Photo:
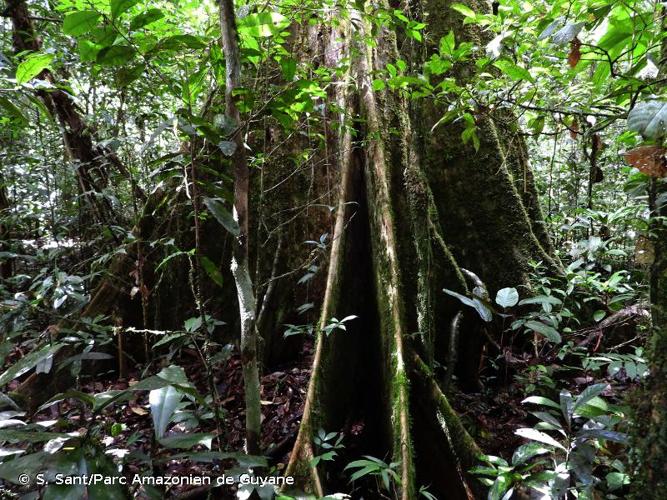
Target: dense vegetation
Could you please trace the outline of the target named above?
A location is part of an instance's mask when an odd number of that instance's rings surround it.
[[[205,498],[598,499],[667,497],[667,36],[667,7],[660,1],[418,0],[410,2],[283,1],[3,0],[0,39],[0,489],[7,498]]]

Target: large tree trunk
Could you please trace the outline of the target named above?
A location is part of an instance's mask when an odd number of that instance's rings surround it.
[[[529,260],[541,260],[557,271],[541,216],[523,144],[518,136],[507,137],[489,117],[479,122],[481,144],[478,152],[462,144],[458,127],[449,126],[427,133],[445,110],[418,102],[411,107],[399,93],[372,90],[372,74],[398,58],[396,34],[386,27],[373,34],[376,44],[350,42],[372,32],[362,21],[346,24],[322,37],[326,40],[346,40],[348,45],[343,54],[356,53],[351,71],[359,93],[359,108],[352,108],[355,98],[346,99],[347,112],[359,115],[355,154],[345,155],[347,136],[339,137],[341,188],[325,298],[323,303],[315,359],[300,431],[286,472],[297,477],[300,488],[322,495],[328,488],[325,479],[333,468],[322,462],[315,468],[311,460],[318,452],[311,438],[321,428],[328,432],[343,430],[348,422],[362,420],[367,424],[358,451],[399,463],[400,484],[395,485],[397,495],[404,499],[415,498],[420,486],[430,485],[430,491],[440,498],[471,498],[479,485],[466,474],[479,452],[433,376],[434,361],[447,361],[443,346],[448,344],[449,324],[460,306],[445,298],[443,287],[466,293],[468,287],[461,268],[468,268],[481,277],[493,294],[500,287],[528,284]],[[435,44],[451,27],[459,40],[479,40],[476,33],[462,26],[461,18],[450,9],[451,2],[435,0],[423,4],[429,24],[427,35]],[[466,353],[460,373],[474,378],[483,341],[479,338],[479,321],[472,316],[464,323],[460,351]],[[352,314],[358,316],[345,331],[322,332],[332,317],[340,318]],[[351,201],[358,208],[351,222]],[[477,11],[485,11],[481,4],[470,4]]]
[[[636,419],[644,424],[638,427],[639,476],[637,498],[649,498],[657,492],[667,491],[667,178],[651,179],[649,197],[650,203],[650,232],[654,253],[654,260],[650,269],[650,297],[652,317],[652,331],[649,344],[650,374],[645,384],[646,397],[642,399]],[[663,80],[667,74],[667,38],[663,42],[658,81]],[[667,7],[663,4],[661,18],[663,29],[667,31]],[[664,144],[667,138],[662,138]]]

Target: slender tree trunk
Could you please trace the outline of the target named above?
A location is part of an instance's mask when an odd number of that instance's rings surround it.
[[[0,251],[7,251],[8,249],[7,240],[10,238],[9,227],[5,219],[9,216],[10,205],[5,182],[3,177],[0,173]],[[0,256],[0,278],[6,279],[12,276],[12,260],[8,257]]]
[[[117,223],[110,201],[103,195],[103,191],[110,183],[110,167],[114,168],[131,183],[135,196],[143,201],[146,197],[125,166],[112,150],[97,144],[94,131],[85,121],[79,112],[75,103],[69,94],[59,89],[37,90],[37,94],[51,114],[56,117],[61,126],[65,144],[70,156],[77,164],[77,174],[80,186],[85,198],[97,221],[104,223]],[[11,18],[13,30],[13,44],[16,52],[30,51],[38,53],[41,49],[41,40],[36,32],[25,0],[11,1],[3,14]],[[56,85],[56,78],[50,70],[46,69],[37,76]]]
[[[260,386],[257,347],[257,334],[255,321],[256,303],[250,271],[249,256],[249,171],[244,142],[240,114],[235,102],[234,91],[239,87],[241,65],[237,34],[233,0],[222,0],[220,4],[220,21],[223,51],[225,56],[226,74],[225,102],[227,115],[237,128],[233,138],[236,148],[232,158],[234,173],[234,218],[238,225],[238,234],[235,235],[231,268],[236,285],[241,325],[241,354],[245,391],[246,417],[246,451],[251,454],[258,454],[260,450],[261,420]]]

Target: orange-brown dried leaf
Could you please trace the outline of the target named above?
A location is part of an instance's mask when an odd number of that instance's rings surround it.
[[[571,68],[575,68],[580,60],[581,58],[581,43],[578,38],[575,37],[570,43],[570,51],[568,55],[568,63]]]
[[[667,177],[667,160],[665,156],[667,151],[664,147],[653,145],[647,145],[635,148],[624,153],[625,161],[630,165],[638,169],[643,173],[652,177]]]

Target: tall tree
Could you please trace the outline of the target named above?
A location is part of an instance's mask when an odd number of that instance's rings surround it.
[[[649,292],[651,305],[652,327],[649,345],[650,351],[650,376],[646,384],[648,395],[640,406],[639,419],[648,418],[648,426],[638,422],[639,446],[639,464],[642,481],[638,481],[637,498],[648,498],[656,492],[667,491],[667,177],[651,179],[649,188],[650,228],[650,239],[652,247],[653,259],[650,269],[650,283]],[[659,73],[656,84],[661,90],[665,88],[664,82],[667,75],[667,38],[663,38],[661,59],[659,63]],[[664,32],[667,28],[667,7],[663,3],[658,22],[662,24]],[[663,133],[657,139],[664,144],[667,139],[666,125],[663,120],[662,125]],[[665,169],[666,152],[663,148],[659,161]]]
[[[529,260],[542,260],[557,272],[558,264],[550,254],[550,246],[536,200],[523,143],[517,136],[508,136],[492,116],[479,119],[479,151],[460,143],[460,125],[433,128],[445,111],[444,107],[418,101],[411,104],[400,91],[374,90],[372,76],[400,57],[395,29],[370,24],[368,16],[351,14],[363,20],[345,23],[322,39],[346,40],[350,44],[341,54],[355,53],[351,71],[359,93],[358,107],[347,111],[357,117],[356,148],[358,163],[342,162],[341,196],[313,370],[300,432],[286,473],[298,476],[301,486],[321,496],[326,490],[320,468],[312,460],[316,450],[312,437],[317,428],[338,429],[360,412],[377,428],[367,437],[370,455],[387,457],[401,465],[396,492],[403,499],[415,498],[418,484],[430,484],[437,497],[472,498],[476,484],[467,477],[467,470],[474,462],[479,450],[462,425],[433,376],[434,359],[444,363],[442,347],[448,344],[449,322],[459,308],[442,293],[442,287],[465,292],[483,282],[492,293],[501,287],[528,283]],[[439,1],[424,2],[415,10],[428,24],[425,34],[428,50],[422,57],[429,58],[436,44],[451,28],[457,40],[481,43],[479,32],[462,24],[462,18],[450,8],[454,2]],[[477,321],[473,317],[465,325],[462,372],[473,377],[482,343]],[[359,315],[356,339],[347,338],[345,333],[325,333],[332,318]],[[357,218],[346,231],[355,236],[344,238],[341,229],[347,202],[359,206],[366,219]],[[346,290],[373,290],[367,301],[354,301],[346,297]],[[487,6],[481,2],[467,2],[467,6],[478,12],[486,12]],[[457,76],[466,79],[466,67],[460,67]],[[368,265],[367,275],[359,273]],[[475,278],[469,286],[467,275]]]
[[[249,218],[250,176],[243,135],[243,127],[240,114],[235,101],[235,91],[240,87],[241,63],[233,0],[221,0],[220,5],[220,23],[226,71],[225,92],[225,109],[226,115],[235,128],[232,139],[236,147],[232,156],[234,177],[234,219],[237,225],[234,243],[231,269],[236,284],[241,328],[241,355],[245,388],[246,416],[246,449],[249,454],[259,454],[261,414],[259,370],[258,365],[256,319],[256,299],[250,271],[249,252]]]

